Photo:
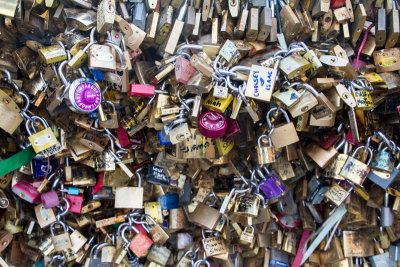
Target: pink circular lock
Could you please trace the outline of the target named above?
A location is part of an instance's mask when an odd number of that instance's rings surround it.
[[[59,199],[57,194],[55,191],[52,191],[45,193],[41,195],[41,199],[43,204],[43,207],[47,209],[55,207],[59,205]]]
[[[200,115],[199,120],[199,126],[198,128],[200,133],[204,136],[210,138],[219,138],[225,135],[225,134],[227,130],[228,123],[226,118],[221,114],[216,112],[210,111],[209,111]]]

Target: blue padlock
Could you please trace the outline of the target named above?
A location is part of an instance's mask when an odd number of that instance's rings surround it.
[[[162,209],[166,209],[166,210],[179,208],[179,195],[174,193],[168,193],[156,199],[159,201]]]
[[[94,81],[102,81],[104,78],[104,76],[101,70],[97,70],[89,68],[89,70],[92,76]]]
[[[33,159],[34,172],[35,178],[43,178],[45,175],[47,170],[47,175],[49,176],[58,164],[58,160],[53,157],[47,158],[45,158],[39,155]],[[48,159],[50,163],[48,166]]]

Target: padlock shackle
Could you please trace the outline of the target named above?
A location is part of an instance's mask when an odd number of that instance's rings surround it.
[[[114,42],[109,40],[106,40],[105,44],[114,48],[118,54],[119,56],[121,66],[120,64],[121,69],[122,68],[125,68],[125,60],[124,58],[122,49]]]
[[[269,128],[272,129],[274,127],[272,123],[271,122],[271,117],[273,112],[279,113],[280,111],[283,114],[285,119],[287,123],[290,123],[290,120],[286,111],[279,106],[280,107],[275,107],[270,109],[267,114],[266,117]]]
[[[305,89],[302,93],[299,94],[302,96],[303,96],[307,90],[308,91],[311,92],[314,96],[318,97],[319,93],[318,92],[315,88],[308,84],[307,83],[295,82],[296,83],[291,83],[290,86],[291,87],[295,86],[298,87]]]
[[[45,129],[50,127],[49,126],[49,125],[45,119],[39,116],[33,116],[29,119],[31,120],[26,120],[25,125],[26,130],[29,136],[32,136],[32,133],[30,127],[30,125],[35,133],[36,133],[36,131],[33,124],[37,121],[41,122]]]
[[[370,156],[367,162],[366,161],[366,165],[370,165],[371,162],[373,157],[373,152],[371,148],[369,147],[367,147],[367,149],[369,153]],[[351,156],[351,157],[355,158],[355,157],[360,149],[365,149],[365,146],[363,145],[359,145],[353,152]]]
[[[176,54],[178,55],[182,54],[184,50],[194,50],[201,51],[203,49],[203,45],[193,44],[186,44],[181,46],[177,49]]]
[[[115,106],[113,102],[108,100],[104,100],[100,103],[103,104],[109,104],[112,108],[113,112],[116,112],[116,110]]]
[[[57,220],[57,221],[51,224],[50,227],[50,231],[52,236],[55,236],[54,232],[54,228],[56,224],[61,225],[63,228],[64,232],[68,232],[68,228],[65,223],[59,220]]]
[[[58,74],[60,78],[60,79],[64,85],[65,86],[65,90],[64,91],[60,97],[63,97],[69,89],[69,88],[71,84],[66,78],[63,72],[63,70],[65,66],[68,62],[69,61],[65,60],[61,62],[58,68]]]
[[[138,187],[142,187],[142,175],[139,173],[145,168],[143,167],[139,167],[141,168],[137,168],[135,171],[136,174],[138,178]]]
[[[261,147],[261,141],[263,138],[267,138],[268,142],[270,146],[272,145],[271,134],[273,132],[274,128],[273,128],[268,135],[264,134],[259,137],[258,140],[258,147],[262,148]]]
[[[2,67],[0,67],[0,71],[6,74],[6,77],[4,77],[4,80],[10,85],[18,92],[21,91],[17,84],[12,80],[10,72],[6,69]]]

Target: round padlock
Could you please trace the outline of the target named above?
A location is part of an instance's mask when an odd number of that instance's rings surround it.
[[[81,78],[74,80],[71,84],[69,91],[69,101],[72,106],[79,112],[89,113],[95,110],[99,107],[101,100],[101,90],[99,86],[92,79],[88,78]]]
[[[211,111],[209,111],[204,113],[199,116],[199,126],[198,128],[200,133],[204,136],[210,138],[220,138],[226,134],[228,124],[227,120],[222,114]]]
[[[49,192],[41,194],[41,200],[43,204],[43,207],[47,209],[55,207],[59,205],[60,204],[57,193],[56,191],[49,191]]]

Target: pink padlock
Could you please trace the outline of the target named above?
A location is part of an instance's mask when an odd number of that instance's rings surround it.
[[[136,84],[130,84],[130,89],[128,93],[128,96],[139,97],[143,97],[150,98],[154,96],[155,94],[155,87],[154,85]]]
[[[75,213],[79,213],[80,215],[81,211],[83,202],[83,195],[67,195],[67,199],[70,205],[69,212]]]
[[[12,189],[12,192],[21,198],[30,203],[39,203],[40,195],[40,194],[33,185],[24,180],[22,180],[15,184]]]
[[[181,56],[176,59],[175,69],[175,73],[176,79],[177,81],[186,85],[188,84],[188,82],[193,75],[195,72],[196,74],[196,69],[191,65],[189,60]]]
[[[216,112],[210,111],[204,113],[199,116],[199,124],[198,129],[201,134],[206,137],[211,138],[220,138],[226,134],[227,128],[228,123],[226,118],[221,114]]]
[[[123,125],[119,125],[119,126],[116,130],[120,146],[123,148],[129,147],[131,144],[129,137],[126,131],[122,126]]]
[[[41,195],[41,199],[44,208],[49,209],[57,206],[60,204],[58,196],[56,191],[50,191],[46,193],[44,193]]]

